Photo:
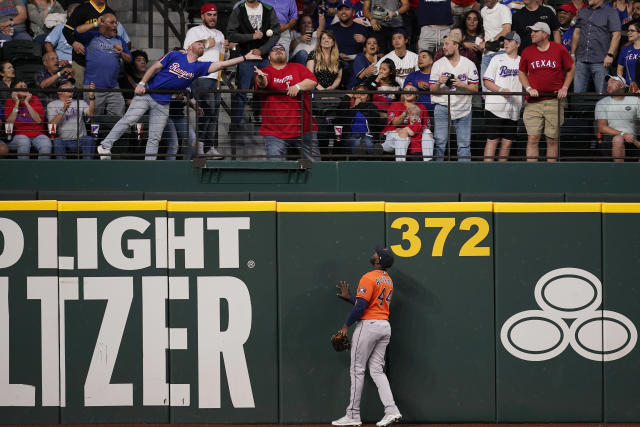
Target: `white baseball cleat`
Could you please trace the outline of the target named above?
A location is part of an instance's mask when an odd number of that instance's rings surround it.
[[[380,421],[376,423],[376,426],[381,427],[383,427],[388,426],[401,420],[402,416],[400,413],[396,413],[398,414],[388,414],[383,417]]]
[[[100,160],[110,160],[111,158],[111,152],[110,148],[103,147],[102,145],[98,145],[97,147],[97,151],[99,154]]]
[[[356,419],[349,417],[345,415],[345,416],[337,420],[333,421],[332,420],[332,425],[337,426],[361,426],[362,422],[358,419]]]

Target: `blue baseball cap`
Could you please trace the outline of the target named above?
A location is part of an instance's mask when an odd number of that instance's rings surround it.
[[[344,0],[340,1],[337,7],[337,9],[340,9],[342,7],[347,7],[353,9],[353,6],[350,0]]]
[[[393,264],[394,260],[393,252],[389,249],[381,246],[376,246],[375,250],[379,257],[380,266],[384,269],[390,268]]]
[[[286,51],[286,49],[284,45],[280,43],[276,43],[271,47],[270,51],[274,51],[272,50],[276,47],[280,47]]]

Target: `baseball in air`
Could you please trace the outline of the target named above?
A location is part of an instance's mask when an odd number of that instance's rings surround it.
[[[272,29],[268,29],[266,32],[267,37],[271,37],[273,35],[273,31]]]

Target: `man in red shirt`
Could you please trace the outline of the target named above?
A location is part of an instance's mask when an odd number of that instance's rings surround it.
[[[531,30],[532,45],[528,47],[522,52],[519,68],[519,80],[527,93],[523,119],[528,135],[526,154],[528,161],[537,161],[539,152],[539,141],[543,130],[546,138],[547,148],[547,161],[556,161],[558,154],[558,143],[559,127],[563,124],[564,118],[563,103],[575,73],[575,65],[566,48],[560,44],[549,40],[551,32],[550,28],[546,23],[538,22],[534,25],[526,28]],[[539,96],[547,93],[558,93],[554,96]]]
[[[317,129],[312,117],[309,91],[316,87],[317,81],[313,73],[304,66],[296,63],[287,63],[285,48],[277,42],[272,48],[269,57],[270,65],[260,70],[254,66],[256,74],[256,87],[270,92],[262,95],[262,123],[260,132],[265,138],[265,150],[268,160],[279,160],[287,153],[288,149],[297,149],[303,157],[313,160],[318,160],[320,155],[317,141],[313,134]],[[270,91],[287,91],[286,94],[276,93]],[[301,109],[300,95],[303,100]]]

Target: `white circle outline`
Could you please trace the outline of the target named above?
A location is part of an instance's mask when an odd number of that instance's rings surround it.
[[[566,349],[569,344],[570,338],[570,330],[564,321],[554,313],[547,312],[542,310],[527,310],[515,314],[505,321],[501,329],[500,337],[503,346],[509,353],[518,358],[529,361],[543,361],[551,359],[562,353]],[[529,318],[534,318],[539,317],[547,319],[557,326],[562,332],[562,341],[552,350],[542,353],[538,353],[534,354],[521,351],[512,345],[509,339],[508,333],[511,328],[516,322]]]
[[[584,315],[576,319],[572,324],[570,330],[570,344],[574,351],[580,355],[590,360],[601,362],[602,361],[611,361],[619,359],[625,356],[633,350],[637,342],[637,330],[633,322],[621,313],[605,310],[598,310]],[[582,347],[578,342],[577,333],[580,327],[585,323],[594,319],[604,319],[608,318],[616,320],[626,326],[630,334],[629,340],[626,345],[616,352],[605,354],[601,352],[595,352],[589,351]]]
[[[580,317],[586,314],[592,313],[601,305],[602,299],[602,285],[599,279],[594,275],[586,270],[575,268],[560,268],[551,271],[542,276],[535,285],[534,294],[535,299],[539,307],[546,312],[554,314],[564,319],[572,319]],[[542,295],[542,288],[553,279],[564,275],[572,275],[581,277],[592,284],[596,289],[596,295],[594,301],[588,306],[580,310],[568,311],[558,310],[546,303]]]

